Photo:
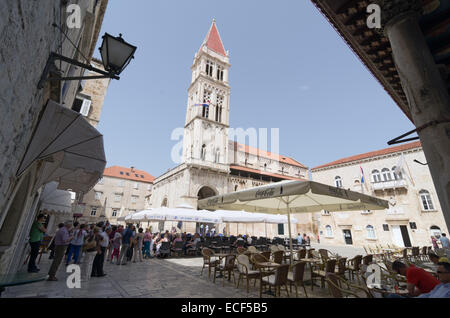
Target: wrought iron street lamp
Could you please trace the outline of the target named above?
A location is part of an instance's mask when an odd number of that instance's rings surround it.
[[[38,84],[38,89],[42,89],[46,81],[56,81],[79,80],[97,79],[102,78],[110,78],[118,80],[120,79],[119,75],[127,66],[134,57],[137,47],[128,43],[123,39],[121,33],[117,38],[107,33],[105,33],[101,47],[99,49],[101,54],[104,71],[70,58],[66,57],[52,51],[48,60],[41,78]],[[88,76],[62,77],[47,77],[56,60],[59,60],[97,73],[102,75]]]

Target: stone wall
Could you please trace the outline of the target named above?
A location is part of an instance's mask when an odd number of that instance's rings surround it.
[[[17,171],[47,101],[50,97],[61,104],[70,107],[73,101],[78,84],[78,81],[47,83],[41,90],[37,87],[51,52],[55,52],[71,58],[78,58],[74,47],[61,33],[58,28],[51,26],[55,23],[66,32],[69,39],[88,57],[95,43],[102,18],[98,16],[100,4],[105,9],[107,1],[83,0],[71,0],[67,4],[78,4],[81,10],[81,28],[65,28],[67,15],[63,1],[54,1],[2,0],[0,4],[0,113],[0,195],[0,230],[5,237],[4,244],[0,246],[0,273],[13,272],[18,270],[23,261],[29,230],[36,213],[36,203],[39,197],[39,189],[35,189],[34,182],[40,176],[39,163],[32,165],[21,178],[16,176]],[[28,184],[27,193],[21,194],[20,206],[15,206],[19,199],[15,195],[20,184],[26,178]],[[69,65],[57,62],[64,76],[69,73]],[[81,68],[73,68],[71,76],[81,75]],[[61,94],[61,89],[66,83],[66,94]]]

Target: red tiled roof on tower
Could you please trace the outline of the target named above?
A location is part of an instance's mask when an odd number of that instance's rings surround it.
[[[204,45],[215,52],[224,56],[226,56],[226,53],[222,42],[214,20],[213,21],[211,27],[202,45]]]
[[[310,169],[313,170],[341,164],[348,163],[361,160],[384,155],[388,154],[407,150],[421,147],[421,142],[419,141],[410,143],[383,149],[353,156],[341,159],[322,165]]]
[[[118,166],[110,166],[112,167],[105,168],[103,175],[105,176],[114,177],[118,178],[144,182],[149,183],[153,183],[155,177],[145,171],[134,169],[134,167],[129,168]]]

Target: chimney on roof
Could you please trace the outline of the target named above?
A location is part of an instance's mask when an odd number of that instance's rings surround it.
[[[134,172],[134,166],[131,166],[131,172]]]

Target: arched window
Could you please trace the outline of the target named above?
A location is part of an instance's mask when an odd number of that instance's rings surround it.
[[[381,176],[379,171],[377,170],[373,170],[372,173],[372,181],[375,183],[381,182]]]
[[[381,172],[382,172],[383,180],[383,181],[388,182],[386,181],[391,181],[392,179],[392,177],[389,169],[387,168],[383,168]]]
[[[440,237],[441,235],[441,229],[437,226],[434,225],[430,227],[430,232],[432,236],[436,237]]]
[[[395,180],[402,180],[403,178],[402,173],[400,171],[397,173],[395,172],[396,168],[396,166],[395,166],[393,167],[392,168],[392,175],[393,175]]]
[[[333,235],[332,229],[330,225],[328,225],[325,227],[326,231],[326,236],[328,237],[332,237]]]
[[[371,239],[375,239],[376,237],[374,227],[370,225],[368,225],[366,226],[367,234],[367,238]]]
[[[430,193],[426,190],[423,190],[419,191],[419,194],[422,205],[424,211],[434,210],[434,205],[433,205]]]
[[[335,179],[335,183],[336,187],[337,187],[341,188],[342,186],[342,180],[340,176],[336,176]]]
[[[201,154],[201,159],[204,160],[206,159],[206,145],[204,144],[202,145]]]

